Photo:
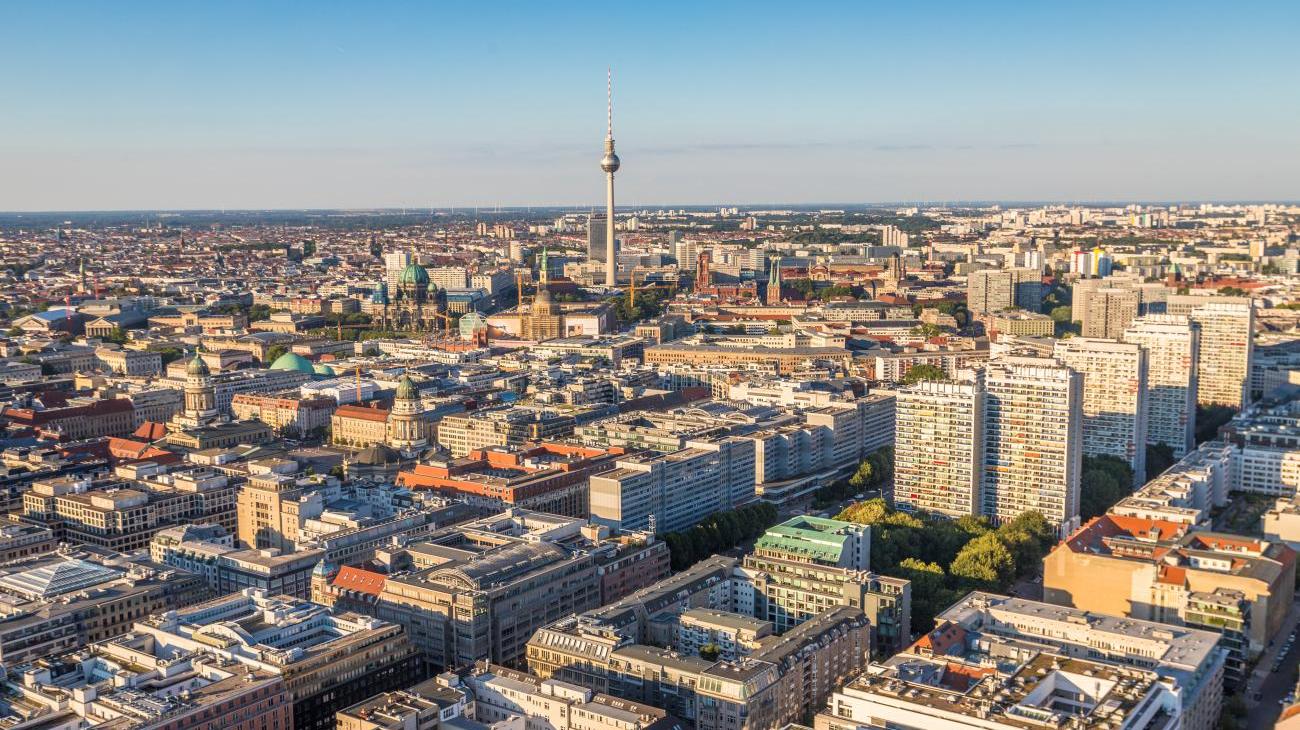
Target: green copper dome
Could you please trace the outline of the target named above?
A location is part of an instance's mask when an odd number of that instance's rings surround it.
[[[187,374],[194,376],[210,375],[210,371],[208,366],[196,351],[194,357],[187,366]]]
[[[315,370],[311,362],[296,353],[289,352],[280,356],[270,365],[270,369],[279,370],[295,370],[310,375],[315,374]]]
[[[313,369],[315,374],[328,377],[334,377],[336,373],[333,368],[322,363],[317,363]]]
[[[423,289],[427,288],[430,282],[430,279],[426,269],[422,266],[415,263],[411,263],[401,273],[399,279],[399,285],[405,288],[410,285]]]
[[[395,393],[395,399],[404,400],[415,400],[419,398],[417,388],[413,380],[407,375],[403,375],[399,381]]]

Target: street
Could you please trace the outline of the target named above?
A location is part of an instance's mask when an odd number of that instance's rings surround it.
[[[1294,643],[1283,658],[1278,672],[1271,672],[1275,656],[1282,650],[1285,641],[1300,621],[1300,605],[1294,605],[1277,637],[1273,647],[1262,654],[1247,684],[1245,695],[1250,711],[1247,726],[1251,730],[1268,730],[1274,727],[1282,708],[1278,702],[1295,689],[1297,678],[1297,665],[1300,661],[1300,657]],[[1261,695],[1259,700],[1253,699],[1257,693]]]

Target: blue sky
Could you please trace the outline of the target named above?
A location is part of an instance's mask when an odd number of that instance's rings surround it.
[[[557,3],[453,2],[440,3],[32,2],[5,2],[0,38],[0,210],[568,205],[599,204],[604,190],[597,164],[604,134],[604,68],[614,67],[620,204],[989,200],[1300,199],[1300,3],[974,3]]]

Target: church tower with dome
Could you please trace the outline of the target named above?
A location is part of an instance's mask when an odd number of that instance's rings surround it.
[[[428,424],[422,414],[424,409],[415,384],[408,375],[403,375],[398,384],[387,422],[387,445],[404,452],[422,451],[429,446]]]
[[[184,399],[184,410],[173,417],[172,425],[182,428],[195,428],[211,424],[219,420],[220,413],[217,407],[214,383],[208,365],[197,351],[186,369],[186,377],[183,391]]]
[[[439,327],[445,308],[445,293],[431,281],[426,269],[418,263],[411,262],[400,274],[396,291],[390,292],[385,290],[383,296],[383,322],[385,329],[408,331],[431,331]]]

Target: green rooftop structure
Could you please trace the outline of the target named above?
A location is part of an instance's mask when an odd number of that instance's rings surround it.
[[[771,528],[755,543],[754,554],[819,565],[840,567],[853,570],[870,570],[870,527],[853,523],[804,515],[792,518]]]

